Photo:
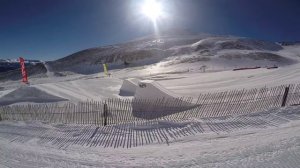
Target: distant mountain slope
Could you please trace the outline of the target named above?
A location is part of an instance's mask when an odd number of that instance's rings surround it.
[[[18,60],[17,59],[13,60],[9,59],[0,59],[0,73],[3,72],[5,72],[13,70],[20,68],[20,64]],[[41,63],[41,61],[37,60],[26,60],[25,63],[26,66],[34,65],[38,63]]]
[[[46,74],[47,70],[44,65],[45,64],[39,63],[35,64],[30,64],[26,66],[27,72],[29,77],[46,77]],[[0,81],[13,80],[18,80],[22,79],[21,71],[19,67],[18,69],[16,69],[5,72],[0,73]]]
[[[107,62],[110,69],[149,65],[157,63],[163,63],[163,66],[171,66],[181,64],[194,64],[199,67],[209,65],[223,67],[225,68],[214,68],[220,70],[230,69],[234,67],[255,66],[259,66],[288,65],[294,63],[291,59],[278,54],[278,51],[283,49],[281,45],[276,43],[253,39],[230,36],[220,36],[204,34],[198,34],[174,31],[174,32],[161,34],[160,36],[149,36],[141,38],[125,43],[101,47],[92,48],[80,51],[55,61],[47,62],[47,68],[42,64],[32,68],[40,71],[29,75],[44,74],[45,77],[49,67],[54,75],[60,75],[73,73],[86,74],[91,74],[103,71],[102,64]],[[4,76],[0,72],[0,80],[8,77],[13,80],[21,77],[12,72]]]
[[[219,51],[230,50],[232,54],[234,50],[238,51],[233,55],[243,55],[244,53],[239,51],[243,50],[246,51],[247,58],[251,59],[255,57],[248,55],[261,55],[263,58],[279,64],[283,61],[284,64],[289,64],[288,59],[280,58],[281,56],[273,54],[274,58],[269,54],[265,57],[263,53],[275,52],[282,49],[281,45],[272,42],[229,36],[216,36],[203,34],[197,35],[181,34],[177,35],[167,34],[169,35],[157,36],[150,36],[142,38],[126,43],[103,47],[93,48],[77,52],[66,57],[49,63],[53,70],[58,72],[65,71],[69,71],[75,73],[88,74],[102,71],[101,63],[108,63],[110,69],[121,68],[129,66],[136,66],[147,65],[156,63],[166,60],[164,59],[170,60],[170,57],[178,56],[177,57],[189,55],[191,57],[190,61],[200,62],[209,59],[207,57],[217,56]],[[248,54],[252,52],[257,54]],[[197,59],[193,59],[196,55]],[[258,60],[257,57],[253,60]],[[223,56],[224,58],[229,56]]]
[[[300,45],[300,41],[288,41],[290,42],[286,41],[284,42],[279,42],[279,44],[281,44],[283,46],[287,46],[296,45]]]

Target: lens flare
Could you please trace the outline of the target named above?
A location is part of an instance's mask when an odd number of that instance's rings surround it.
[[[162,7],[160,3],[155,0],[146,0],[142,7],[142,10],[143,14],[149,18],[154,22],[156,22],[157,19],[162,16]]]

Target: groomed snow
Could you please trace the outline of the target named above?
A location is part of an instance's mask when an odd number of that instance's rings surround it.
[[[28,102],[37,103],[47,103],[54,102],[67,101],[67,99],[64,99],[50,94],[46,92],[40,90],[34,87],[27,86],[23,86],[1,97],[0,98],[0,106],[9,105],[17,103],[24,103]]]
[[[72,75],[63,77],[53,76],[49,78],[35,78],[29,79],[32,86],[59,97],[67,99],[73,102],[91,100],[102,100],[108,98],[122,98],[119,94],[123,81],[129,78],[136,78],[142,80],[153,80],[170,91],[179,96],[190,96],[197,98],[200,93],[207,92],[212,92],[236,89],[244,89],[263,87],[265,86],[270,87],[285,84],[300,83],[300,63],[297,63],[300,58],[300,46],[290,46],[273,53],[279,53],[285,57],[294,60],[295,64],[281,67],[280,65],[278,69],[267,69],[263,67],[259,69],[238,71],[232,71],[232,67],[230,70],[214,72],[214,70],[203,73],[199,70],[200,66],[199,64],[187,63],[178,64],[170,66],[164,66],[164,62],[156,64],[145,66],[111,70],[111,77],[106,77],[105,74],[101,73],[89,75]],[[22,86],[21,81],[7,81],[1,83],[2,91],[0,89],[0,97]],[[221,67],[228,65],[219,65]]]
[[[189,123],[184,124],[165,122],[161,123],[159,127],[142,127],[137,125],[132,127],[133,131],[129,134],[135,134],[135,131],[141,130],[148,131],[149,134],[158,134],[163,131],[173,132],[173,136],[183,134],[174,140],[162,144],[156,143],[130,148],[96,147],[85,144],[82,140],[88,139],[93,134],[95,127],[86,126],[80,129],[78,126],[54,125],[47,125],[37,122],[10,122],[6,121],[0,123],[0,167],[22,167],[26,168],[43,167],[179,167],[256,167],[260,168],[287,167],[298,167],[300,154],[300,107],[289,107],[291,108],[275,109],[255,115],[245,116],[245,123],[249,127],[244,127],[228,128],[235,126],[231,123],[234,118],[244,119],[242,115],[231,118],[219,120],[212,120],[210,127],[204,127],[204,132],[199,132],[192,135],[184,136],[184,130],[192,129]],[[118,132],[106,132],[100,131],[98,136],[109,136],[111,133],[117,135]],[[59,148],[59,144],[69,143],[67,147]],[[53,142],[51,143],[45,143],[42,138],[47,138],[46,142]],[[222,130],[225,125],[228,129]],[[204,122],[209,123],[210,119]],[[220,130],[215,131],[219,126]],[[196,121],[200,123],[205,121]],[[107,144],[111,141],[105,141]]]

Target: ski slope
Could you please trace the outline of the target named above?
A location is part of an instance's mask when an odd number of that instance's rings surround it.
[[[26,168],[43,167],[179,167],[255,167],[262,168],[285,167],[298,167],[300,154],[300,120],[299,107],[289,107],[291,108],[275,109],[261,113],[243,116],[235,116],[225,119],[192,120],[181,123],[175,123],[162,121],[159,125],[153,125],[153,127],[144,127],[138,124],[130,126],[131,131],[123,134],[137,141],[138,147],[126,148],[119,147],[117,148],[109,147],[110,145],[114,146],[120,139],[120,129],[117,125],[106,130],[101,128],[98,130],[95,126],[65,125],[49,125],[37,122],[0,122],[0,167],[22,167]],[[167,143],[159,141],[142,146],[139,143],[143,142],[138,138],[143,130],[142,137],[146,143],[146,136],[162,136],[164,133],[169,134]],[[204,131],[198,133],[193,131],[198,122]],[[94,147],[95,143],[101,143],[108,147]],[[98,131],[94,139],[90,139],[96,129]],[[243,121],[244,125],[238,123],[239,120]],[[163,139],[167,137],[160,137]]]
[[[54,125],[37,122],[0,121],[0,167],[120,167],[263,167],[297,167],[300,163],[299,159],[300,147],[300,123],[299,106],[286,108],[275,109],[248,116],[233,116],[226,118],[193,119],[183,122],[172,122],[162,121],[149,127],[141,124],[133,123],[124,130],[122,127],[113,126],[106,129],[83,125]],[[291,65],[280,65],[278,69],[267,69],[263,66],[259,69],[236,71],[231,70],[239,61],[221,65],[215,69],[211,67],[205,72],[199,71],[199,64],[189,63],[174,64],[166,66],[169,60],[160,62],[155,64],[111,70],[112,75],[108,77],[101,73],[85,75],[75,74],[64,76],[56,76],[51,73],[48,77],[38,78],[30,78],[31,87],[51,96],[61,99],[66,99],[72,102],[91,100],[103,100],[109,98],[133,98],[134,94],[124,96],[119,93],[124,81],[129,78],[134,78],[140,80],[152,80],[159,85],[159,91],[170,92],[169,95],[197,97],[202,93],[245,88],[270,87],[285,84],[300,83],[300,63],[299,65],[300,51],[299,46],[289,46],[281,50],[271,51],[295,61]],[[0,98],[5,98],[23,86],[19,81],[8,81],[1,82]],[[130,148],[120,148],[107,147],[121,139],[121,135],[126,135],[125,139],[127,143],[130,136],[137,145]],[[84,141],[91,141],[103,145],[89,147]],[[195,125],[203,127],[203,132],[192,131]],[[137,81],[131,81],[129,85],[138,87]],[[26,99],[22,102],[27,104],[36,102]],[[30,91],[25,91],[24,95],[30,95]],[[218,54],[231,51],[217,51]],[[59,148],[63,143],[65,148]],[[152,141],[145,138],[152,137]],[[245,60],[243,65],[248,65]]]
[[[127,77],[132,78],[137,78],[141,80],[154,80],[160,85],[179,96],[190,96],[197,98],[201,93],[222,91],[225,90],[257,88],[266,86],[269,87],[285,84],[300,83],[300,64],[295,64],[293,65],[284,67],[280,67],[277,69],[266,69],[264,68],[251,70],[237,71],[230,71],[214,72],[200,73],[196,72],[156,74],[150,75],[147,68],[138,70],[130,69],[132,70],[126,70],[112,71],[112,77],[105,77],[104,74],[88,75],[89,76],[74,75],[66,78],[62,77],[57,77],[41,79],[42,80],[31,81],[31,86],[36,87],[44,91],[52,94],[56,96],[71,100],[71,101],[100,100],[107,98],[125,98],[119,95],[122,84]],[[10,89],[6,90],[0,91],[0,95],[5,94],[21,86],[20,82],[8,82],[1,85]]]
[[[59,98],[61,97],[54,96],[38,89],[36,87],[24,86],[9,93],[1,97],[0,98],[0,106],[2,106],[19,103],[25,104],[29,102],[38,103],[49,103],[54,102],[67,101],[67,99]]]
[[[191,96],[197,98],[200,93],[207,92],[248,88],[254,88],[266,86],[268,87],[292,83],[299,83],[299,73],[300,45],[287,46],[280,50],[278,45],[237,38],[229,37],[224,37],[220,38],[208,38],[187,46],[191,48],[199,46],[210,46],[211,51],[215,52],[215,58],[204,62],[186,62],[176,63],[186,58],[190,59],[194,57],[193,53],[186,55],[173,56],[154,64],[147,64],[136,67],[132,67],[110,70],[112,76],[107,78],[103,72],[94,74],[84,75],[71,73],[65,76],[57,76],[49,64],[46,64],[47,73],[46,77],[34,78],[29,78],[31,86],[35,87],[53,95],[75,102],[89,100],[102,100],[108,98],[124,98],[119,95],[123,81],[129,78],[135,78],[139,80],[153,80],[169,91],[179,96]],[[292,61],[290,65],[282,64],[278,64],[279,69],[266,69],[266,65],[273,65],[269,62],[265,63],[271,59],[250,60],[244,57],[224,60],[215,64],[214,60],[218,60],[220,55],[237,53],[244,52],[252,53],[258,49],[269,49],[267,52],[280,55],[285,58]],[[0,97],[22,86],[19,81],[6,80],[1,82]],[[233,42],[234,46],[240,43],[245,46],[249,46],[254,50],[238,50],[219,48],[225,44]],[[236,67],[253,67],[260,65],[265,65],[259,69],[239,71],[231,71]],[[202,63],[208,64],[206,71],[200,70],[203,65]],[[254,45],[251,43],[258,43]],[[173,42],[170,38],[169,41]],[[144,43],[138,44],[143,45]]]

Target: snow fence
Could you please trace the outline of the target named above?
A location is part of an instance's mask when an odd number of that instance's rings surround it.
[[[246,90],[235,90],[216,93],[211,93],[201,94],[197,100],[189,98],[178,98],[170,100],[165,98],[153,100],[141,99],[109,99],[96,102],[97,101],[81,102],[76,104],[69,102],[41,104],[12,105],[8,106],[0,106],[0,114],[3,120],[17,120],[22,121],[31,120],[35,120],[52,123],[70,123],[100,125],[109,125],[127,123],[139,121],[160,120],[169,120],[176,121],[194,118],[200,118],[223,117],[260,112],[272,108],[285,106],[300,105],[300,84],[295,85],[284,85],[271,88],[258,88]],[[143,107],[142,110],[138,108]]]

